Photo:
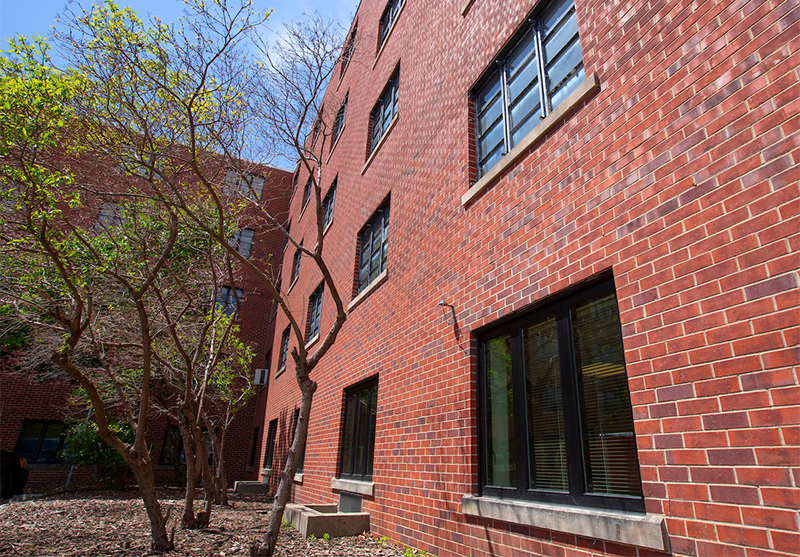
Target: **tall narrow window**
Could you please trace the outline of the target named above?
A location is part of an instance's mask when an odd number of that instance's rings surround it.
[[[402,6],[405,0],[389,0],[381,16],[379,26],[379,48],[382,46],[388,37],[389,33],[392,28]]]
[[[377,408],[378,380],[376,378],[346,391],[345,402],[340,470],[340,477],[366,481],[371,481],[373,472],[373,458],[375,438]]]
[[[293,259],[290,281],[290,285],[296,281],[299,276],[300,267],[302,255],[302,251],[298,248],[295,252]]]
[[[371,134],[370,137],[370,152],[374,151],[381,139],[388,129],[389,126],[397,112],[398,102],[399,66],[388,82],[371,112],[370,117]]]
[[[320,322],[322,302],[324,293],[324,282],[322,282],[311,295],[309,299],[308,310],[308,330],[307,339],[311,340],[315,338],[319,335],[320,327]]]
[[[276,442],[278,423],[278,418],[272,420],[269,424],[263,463],[263,468],[271,470],[273,462],[274,451]]]
[[[251,254],[252,246],[254,235],[254,230],[246,228],[241,228],[236,230],[233,237],[230,241],[230,245],[239,253],[244,257],[249,258]]]
[[[389,210],[389,203],[387,202],[379,209],[362,230],[359,236],[360,242],[360,249],[358,283],[358,292],[362,291],[386,269],[388,238]]]
[[[344,128],[347,110],[348,95],[346,95],[335,117],[332,128],[332,141],[331,150],[336,143],[343,129]]]
[[[616,298],[611,280],[600,284],[524,315],[482,336],[479,384],[481,395],[482,491],[489,495],[637,511],[644,510],[631,407]]]
[[[64,423],[59,421],[26,420],[19,437],[14,451],[17,455],[26,459],[28,463],[47,464],[53,464],[62,462],[59,453],[63,447],[67,432]]]
[[[326,230],[331,223],[333,219],[334,208],[337,184],[337,180],[335,179],[323,200],[323,230]]]
[[[289,348],[290,330],[290,326],[287,326],[283,332],[281,338],[281,345],[280,349],[279,358],[278,371],[280,372],[286,368],[287,359]]]
[[[348,66],[353,54],[355,47],[357,32],[357,23],[356,23],[348,37],[347,42],[343,50],[341,58],[341,63],[342,65],[340,75],[343,76]]]
[[[304,210],[310,199],[313,185],[313,181],[311,177],[309,177],[305,185],[304,190],[302,204],[302,210]]]
[[[223,286],[218,288],[216,303],[227,316],[234,316],[237,314],[243,295],[243,290],[239,288],[232,288],[227,286]]]
[[[554,0],[529,20],[520,37],[493,64],[493,69],[474,92],[476,107],[476,129],[479,175],[483,175],[528,134],[537,124],[563,101],[585,78],[575,9],[573,0]]]

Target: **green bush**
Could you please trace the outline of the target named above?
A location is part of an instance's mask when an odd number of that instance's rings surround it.
[[[131,472],[128,466],[116,450],[112,448],[99,438],[97,424],[91,420],[87,422],[77,422],[70,425],[68,435],[61,455],[65,465],[73,465],[83,468],[95,467],[97,477],[108,489],[122,489],[130,476]],[[126,423],[109,422],[109,429],[121,440],[127,443],[133,443],[135,437],[133,431]]]

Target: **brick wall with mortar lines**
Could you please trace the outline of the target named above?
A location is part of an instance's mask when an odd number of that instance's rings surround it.
[[[376,496],[364,498],[374,532],[442,556],[510,555],[525,552],[548,555],[652,555],[647,550],[462,515],[461,496],[478,492],[475,329],[611,269],[617,290],[647,513],[665,516],[673,555],[796,555],[800,546],[798,383],[800,312],[798,185],[800,161],[800,23],[797,2],[621,2],[576,0],[584,66],[598,77],[602,88],[529,150],[466,209],[460,204],[473,176],[468,92],[536,4],[476,0],[464,17],[459,3],[407,1],[373,70],[377,24],[384,2],[363,0],[356,15],[360,40],[341,84],[336,73],[325,103],[335,107],[349,91],[346,126],[323,172],[322,195],[338,175],[336,207],[324,248],[346,305],[350,300],[358,230],[391,192],[388,279],[350,313],[335,347],[312,375],[319,385],[313,408],[303,482],[295,487],[296,501],[335,502],[329,479],[338,475],[344,388],[379,374],[374,477]],[[399,117],[363,175],[370,111],[399,60]],[[289,370],[272,382],[264,424],[300,401],[289,360]],[[305,320],[307,301],[321,276],[305,262],[289,303]],[[300,215],[301,194],[292,200],[293,232],[311,237],[311,219]],[[333,305],[326,296],[322,310],[322,331],[333,319]],[[458,336],[439,299],[456,307]],[[275,331],[281,332],[288,322],[279,314]],[[288,250],[283,265],[290,268],[293,250]]]
[[[74,389],[69,381],[37,383],[18,376],[3,372],[0,384],[0,428],[2,449],[13,451],[25,419],[53,419],[62,420],[68,411],[68,395]],[[274,320],[269,317],[273,315],[274,302],[271,296],[255,277],[238,269],[236,273],[237,283],[244,291],[239,320],[242,340],[253,348],[255,354],[252,369],[265,367],[265,356],[273,336]],[[224,450],[229,484],[237,480],[257,478],[257,471],[248,470],[253,442],[253,427],[263,422],[264,402],[256,396],[238,412],[227,431]],[[250,257],[263,268],[278,273],[280,268],[280,255],[285,239],[281,232],[262,226],[255,220],[249,220],[252,214],[242,220],[242,226],[254,226],[255,232]],[[265,178],[262,199],[263,208],[281,221],[286,219],[291,188],[291,172],[268,167],[258,167]],[[108,162],[99,157],[88,156],[67,161],[83,183],[108,183],[109,172],[113,172],[111,180],[119,179],[118,172],[109,169]],[[64,485],[68,471],[59,467],[35,465],[31,470],[30,489]],[[149,440],[159,446],[163,443],[166,420],[155,420],[149,427]],[[95,222],[102,201],[98,198],[89,201],[88,208],[78,215],[90,226]],[[156,466],[156,478],[159,483],[172,484],[175,477],[171,466]],[[91,475],[79,473],[72,480],[73,485],[77,480],[91,481]],[[265,389],[256,387],[257,393]]]

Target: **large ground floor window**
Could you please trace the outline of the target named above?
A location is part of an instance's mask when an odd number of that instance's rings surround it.
[[[340,477],[344,479],[371,481],[373,470],[373,460],[377,407],[378,379],[375,378],[353,387],[346,392],[341,458]]]
[[[40,420],[26,420],[19,437],[14,451],[17,455],[24,458],[31,464],[56,464],[62,462],[60,454],[66,437],[66,429],[64,423],[60,421]]]
[[[617,302],[612,281],[608,280],[575,294],[560,299],[486,332],[481,337],[480,350],[481,488],[485,495],[639,511],[644,508]]]

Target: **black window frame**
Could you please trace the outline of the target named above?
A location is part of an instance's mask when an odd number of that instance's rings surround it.
[[[356,20],[349,35],[341,56],[340,58],[341,62],[340,81],[344,75],[351,60],[355,47],[358,23]]]
[[[292,266],[290,278],[290,287],[298,279],[300,271],[301,260],[302,256],[302,252],[300,248],[297,248],[293,256]]]
[[[333,150],[341,134],[346,122],[347,107],[349,91],[345,96],[335,116],[332,127],[332,134],[331,151]]]
[[[378,209],[359,232],[359,250],[357,264],[357,293],[361,293],[385,271],[388,258],[388,246],[390,201],[388,198]],[[381,250],[377,268],[372,268],[375,262],[376,248]],[[382,236],[379,246],[375,246],[375,236],[379,232]]]
[[[216,303],[222,310],[226,316],[235,318],[237,320],[243,299],[243,289],[226,286],[219,286],[216,298]]]
[[[374,152],[381,140],[385,135],[391,123],[398,113],[399,85],[399,64],[389,79],[370,113],[370,124],[369,153]]]
[[[382,47],[388,38],[389,34],[397,20],[398,15],[406,0],[389,0],[382,13],[379,22],[379,35],[378,50]]]
[[[278,418],[269,421],[267,437],[262,468],[265,469],[271,470],[273,466],[273,462],[277,438],[278,422]]]
[[[254,468],[258,451],[257,451],[259,440],[260,427],[257,426],[253,428],[253,436],[250,457],[248,467],[248,471]]]
[[[253,244],[255,231],[253,229],[245,228],[237,228],[229,243],[239,254],[248,259],[252,253],[252,246]],[[241,240],[246,237],[246,242]]]
[[[68,426],[61,420],[49,420],[27,419],[24,421],[16,442],[14,452],[20,457],[26,459],[27,464],[60,464],[63,462],[60,456],[61,451],[68,434]],[[54,437],[48,437],[47,433],[51,426],[60,427],[61,431],[58,432],[58,440],[54,449],[49,455],[42,455],[46,439],[54,439]],[[25,433],[29,427],[42,426],[34,446],[32,450],[27,450],[23,448],[24,439],[33,439],[34,437],[30,435],[26,436]]]
[[[283,371],[286,367],[288,357],[289,343],[290,339],[291,325],[287,325],[281,336],[281,345],[279,355],[279,359],[277,372]]]
[[[536,10],[494,61],[472,92],[475,110],[475,143],[478,178],[485,174],[528,135],[535,126],[549,114],[583,81],[578,78],[585,75],[578,25],[574,0],[551,0]],[[574,61],[576,53],[572,48],[576,45],[579,62],[574,66],[564,65],[569,70],[556,84],[550,84],[550,70],[561,70],[560,61]],[[545,33],[545,21],[566,6],[566,10],[549,33]],[[570,37],[564,46],[545,61],[550,53],[548,46],[564,37]],[[519,54],[524,54],[516,64],[508,64]],[[485,148],[481,147],[484,140],[489,144]],[[525,55],[525,48],[533,49]]]
[[[379,379],[377,375],[345,389],[342,419],[342,431],[339,464],[339,478],[360,481],[372,481],[374,469],[374,451],[376,435],[376,425]],[[367,395],[366,403],[369,423],[363,429],[363,414],[353,410],[354,401],[358,402],[361,396],[365,391]],[[359,446],[355,438],[361,434],[367,438],[361,440],[364,448],[364,457],[359,464],[358,452]]]
[[[307,342],[319,336],[320,332],[321,313],[325,282],[323,280],[309,297],[308,308],[308,313]]]
[[[324,198],[322,210],[323,216],[323,231],[327,230],[333,219],[336,191],[338,178],[335,178]]]
[[[311,197],[311,193],[313,184],[313,179],[310,175],[304,187],[303,197],[302,202],[301,211],[304,211]]]
[[[641,477],[626,372],[622,373],[630,411],[630,434],[624,437],[633,437],[633,450],[637,462],[626,461],[627,465],[635,464],[640,495],[590,493],[587,484],[588,473],[585,468],[588,435],[581,433],[586,412],[581,409],[580,394],[582,379],[578,370],[572,312],[574,308],[613,295],[617,304],[613,278],[607,278],[588,287],[565,294],[503,322],[478,332],[479,489],[481,495],[507,499],[529,500],[583,507],[602,508],[645,513],[644,499],[641,493]],[[529,456],[532,449],[527,445],[534,439],[528,429],[526,381],[524,362],[523,328],[542,323],[546,320],[555,321],[557,329],[557,349],[561,395],[556,402],[561,401],[560,415],[563,419],[567,490],[559,491],[528,487],[536,480],[532,471],[533,459]],[[514,450],[505,458],[514,462],[515,486],[490,485],[488,477],[489,471],[488,428],[487,343],[510,336],[511,400],[513,417],[506,420],[513,431]],[[624,371],[624,349],[621,330],[619,325],[619,349]],[[615,304],[617,319],[620,312]]]

